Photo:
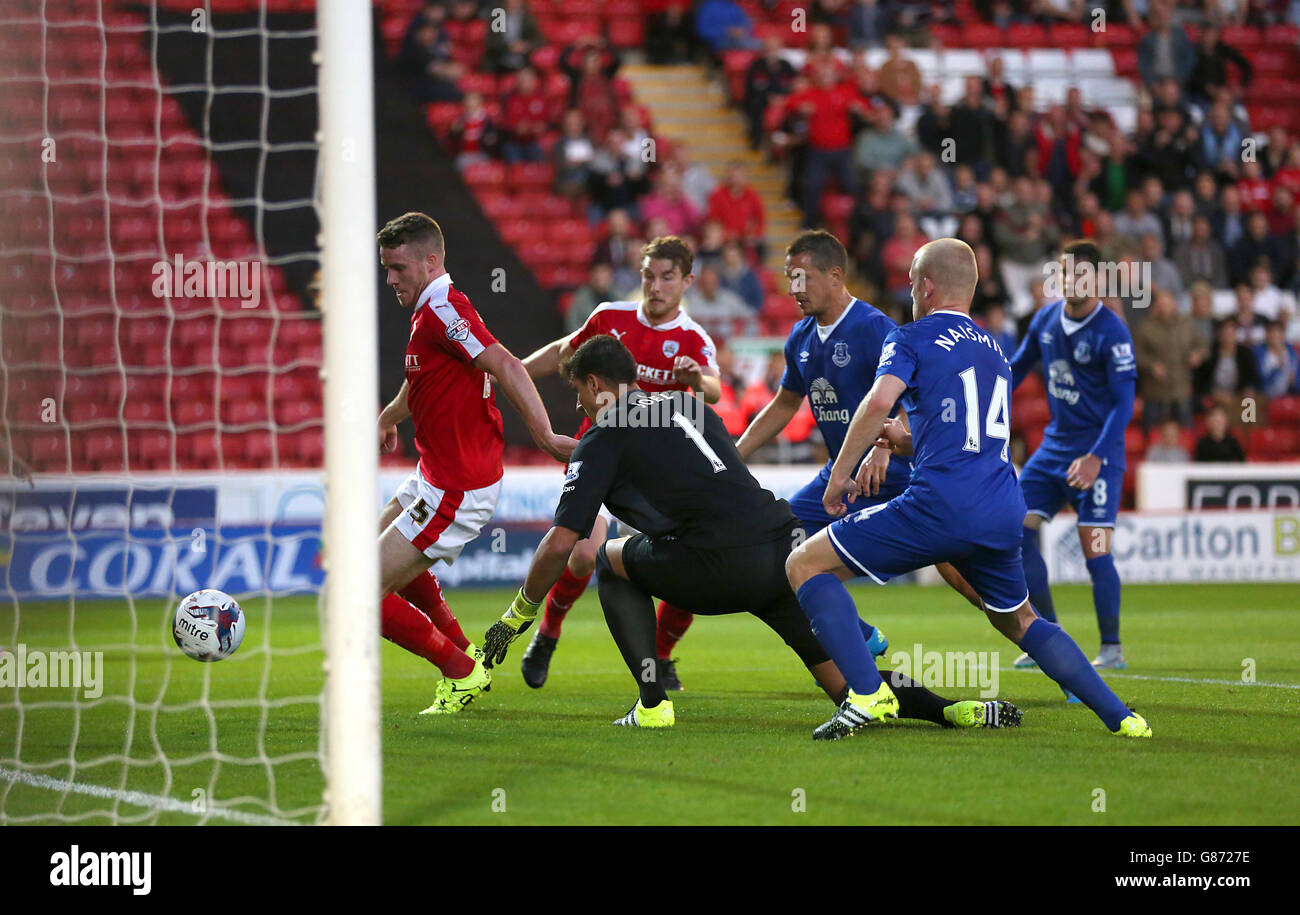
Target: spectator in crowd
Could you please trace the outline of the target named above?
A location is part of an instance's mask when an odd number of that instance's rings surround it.
[[[1234,186],[1227,186],[1221,191],[1220,204],[1215,210],[1212,219],[1215,237],[1225,249],[1229,253],[1246,232],[1246,217],[1241,209],[1239,196]],[[1229,271],[1231,277],[1231,259],[1229,259]]]
[[[829,177],[836,176],[841,192],[852,194],[857,190],[850,150],[852,139],[852,118],[855,113],[865,117],[870,113],[851,86],[839,82],[833,64],[823,63],[816,68],[813,86],[789,96],[787,107],[807,120],[807,146],[804,174],[803,214],[805,227],[813,227],[819,221],[821,196]]]
[[[552,150],[555,168],[555,188],[557,193],[573,198],[580,196],[585,192],[588,182],[589,170],[596,148],[587,134],[582,113],[575,109],[568,109],[562,118],[561,134]]]
[[[993,236],[1001,256],[1001,269],[1003,281],[1008,292],[1012,313],[1017,319],[1029,313],[1032,307],[1031,285],[1040,285],[1044,277],[1041,266],[1055,247],[1058,236],[1048,210],[1036,197],[1033,180],[1025,177],[1015,179],[1012,202],[1000,208],[993,230]]]
[[[716,355],[719,373],[720,389],[720,398],[718,402],[711,405],[733,438],[738,438],[747,429],[747,419],[742,409],[741,396],[744,390],[744,379],[736,372],[734,351],[724,343],[719,345]]]
[[[658,218],[663,221],[664,233],[685,237],[697,235],[702,223],[700,213],[684,192],[680,173],[671,163],[667,163],[654,174],[652,181],[653,190],[640,201],[641,217],[647,221]]]
[[[1265,341],[1254,348],[1261,393],[1270,398],[1280,397],[1289,394],[1300,394],[1300,356],[1295,348],[1286,342],[1284,325],[1277,320],[1267,323]]]
[[[728,241],[736,241],[763,257],[765,226],[764,204],[758,193],[748,184],[744,165],[738,161],[733,161],[727,167],[726,180],[715,189],[708,199],[708,217],[722,224]]]
[[[634,226],[627,210],[619,208],[609,210],[603,230],[597,242],[593,258],[594,262],[609,264],[617,271],[617,266],[626,262],[629,249],[640,249],[633,236]]]
[[[1001,301],[989,301],[974,317],[975,322],[988,332],[1008,359],[1017,351],[1018,339],[1015,330],[1015,322],[1008,317],[1005,306]]]
[[[849,6],[847,13],[847,35],[849,48],[854,51],[881,46],[884,38],[891,28],[891,18],[888,0],[854,0]]]
[[[652,12],[648,15],[646,30],[646,52],[651,64],[662,65],[688,62],[693,56],[695,43],[690,14],[690,3],[685,0],[669,0],[662,10]]]
[[[934,155],[926,150],[915,154],[907,161],[896,183],[897,188],[907,197],[913,212],[923,215],[945,215],[953,210],[953,202],[951,189],[947,178],[936,168]]]
[[[695,264],[702,266],[707,265],[718,269],[722,261],[725,242],[725,233],[721,224],[711,219],[706,219],[701,226],[699,242],[695,247]]]
[[[456,83],[463,74],[463,67],[452,58],[450,40],[442,29],[447,13],[442,6],[428,3],[414,19],[404,39],[400,63],[402,70],[418,101],[424,103],[460,101],[463,96]]]
[[[995,119],[984,101],[984,87],[978,77],[966,77],[962,99],[954,107],[948,119],[952,125],[953,152],[959,162],[988,162],[992,159],[999,133]],[[1005,152],[1014,168],[1023,162],[1024,157],[1012,148],[1016,139],[1023,139],[1027,144],[1030,122],[1023,115],[1008,124],[1008,135],[1001,139]],[[1014,139],[1010,134],[1015,129],[1024,130],[1023,136]]]
[[[1134,348],[1140,372],[1140,394],[1143,400],[1142,426],[1147,435],[1153,427],[1170,418],[1187,427],[1191,421],[1192,373],[1205,359],[1209,341],[1201,337],[1189,317],[1179,313],[1174,296],[1168,289],[1156,289],[1149,318],[1141,323],[1134,334]]]
[[[499,131],[488,113],[481,93],[472,92],[465,95],[464,107],[450,128],[450,135],[456,154],[456,164],[462,170],[470,164],[489,161],[499,142]]]
[[[708,211],[710,197],[717,185],[717,181],[707,167],[693,160],[688,154],[688,144],[679,140],[672,144],[669,160],[677,169],[681,176],[683,191],[696,209],[703,213]]]
[[[1252,394],[1258,389],[1259,381],[1255,358],[1250,348],[1238,341],[1238,322],[1230,316],[1221,322],[1216,331],[1214,342],[1208,355],[1195,370],[1193,376],[1193,388],[1199,401],[1208,398],[1221,405],[1239,408],[1241,398]]]
[[[758,48],[759,44],[754,35],[753,23],[740,5],[732,0],[702,0],[697,8],[696,19],[696,33],[700,41],[715,55],[728,50],[749,50]]]
[[[1174,192],[1174,201],[1165,224],[1165,238],[1169,244],[1169,251],[1178,251],[1179,245],[1188,243],[1196,233],[1196,201],[1191,192],[1186,187]]]
[[[544,157],[540,143],[541,138],[550,128],[553,118],[552,106],[542,89],[536,71],[529,67],[523,67],[517,73],[513,90],[507,96],[504,110],[503,155],[507,163],[528,162],[541,162]]]
[[[1276,239],[1269,234],[1267,218],[1262,212],[1252,212],[1246,217],[1246,233],[1228,250],[1227,263],[1230,282],[1234,285],[1249,281],[1251,272],[1262,259],[1270,263],[1279,263],[1283,260],[1281,247]]]
[[[616,300],[613,270],[609,264],[597,262],[591,266],[587,282],[575,291],[565,319],[566,330],[571,334],[582,326],[593,311],[602,303]]]
[[[1203,168],[1210,169],[1226,179],[1237,176],[1242,149],[1243,131],[1232,119],[1230,105],[1225,101],[1219,100],[1211,106],[1209,116],[1201,128],[1199,164]]]
[[[1191,319],[1197,331],[1203,339],[1208,341],[1214,339],[1217,327],[1213,304],[1214,291],[1206,281],[1195,281],[1191,286]]]
[[[1158,217],[1148,209],[1145,197],[1140,189],[1132,189],[1127,193],[1125,209],[1114,218],[1114,226],[1115,232],[1133,246],[1138,246],[1143,235],[1152,234],[1163,237],[1163,228]]]
[[[1267,320],[1277,320],[1284,311],[1291,310],[1294,303],[1292,297],[1273,283],[1273,274],[1269,261],[1261,260],[1253,268],[1250,275],[1250,283],[1252,292],[1251,303],[1254,314]]]
[[[560,57],[559,64],[570,80],[569,107],[578,109],[582,113],[587,132],[594,144],[604,143],[605,136],[619,121],[620,105],[614,83],[614,76],[620,65],[619,56],[603,46],[603,38],[589,37],[570,47]]]
[[[1182,27],[1173,23],[1171,13],[1171,4],[1166,0],[1151,0],[1149,20],[1150,29],[1139,42],[1138,51],[1139,72],[1144,83],[1151,85],[1160,79],[1173,78],[1181,85],[1186,85],[1196,65],[1196,50]]]
[[[737,241],[727,241],[723,247],[721,262],[717,269],[722,287],[736,294],[755,312],[760,311],[763,304],[763,289],[758,276],[746,261],[744,250]]]
[[[897,170],[907,158],[917,151],[918,147],[914,140],[896,127],[896,114],[892,106],[886,105],[877,110],[874,123],[859,133],[853,153],[854,165],[861,174],[866,175],[880,169]]]
[[[1236,300],[1236,310],[1233,316],[1237,327],[1237,340],[1250,348],[1263,341],[1268,319],[1255,310],[1255,289],[1247,283],[1240,283],[1234,289]]]
[[[780,39],[769,37],[763,40],[763,54],[750,63],[745,76],[745,107],[751,145],[757,149],[761,145],[764,117],[770,103],[777,99],[783,98],[792,92],[796,74],[794,67],[782,56],[783,48]]]
[[[1150,232],[1142,236],[1140,246],[1141,258],[1150,265],[1153,288],[1168,290],[1180,299],[1186,289],[1181,273],[1171,260],[1165,257],[1163,243],[1158,233]]]
[[[523,0],[503,0],[500,7],[495,7],[490,14],[492,21],[486,37],[485,55],[488,65],[498,73],[506,73],[520,70],[528,64],[530,54],[545,43],[540,28]]]
[[[995,267],[991,247],[987,244],[975,242],[972,246],[975,254],[978,273],[978,279],[972,307],[973,311],[982,313],[995,306],[1001,307],[1005,313],[1008,297],[999,272]],[[1009,326],[1015,327],[1015,322],[1011,321]],[[970,241],[963,236],[963,240]]]
[[[914,105],[919,101],[922,87],[922,78],[919,68],[915,62],[903,54],[904,46],[903,37],[896,32],[892,32],[885,37],[885,43],[888,53],[886,60],[880,65],[878,77],[881,92],[898,106]]]
[[[1212,230],[1209,218],[1203,215],[1196,215],[1193,220],[1192,238],[1175,249],[1173,261],[1187,287],[1201,280],[1215,288],[1225,288],[1228,283],[1226,259],[1222,246],[1212,237]]]
[[[639,159],[626,157],[624,146],[625,135],[617,128],[607,134],[605,143],[596,149],[588,166],[589,219],[594,223],[600,223],[611,210],[632,208],[647,185],[644,170]]]
[[[1145,455],[1144,460],[1148,462],[1163,463],[1187,463],[1191,459],[1187,449],[1182,443],[1183,433],[1183,427],[1176,421],[1171,419],[1163,422],[1160,426],[1159,439],[1151,444]]]
[[[1244,462],[1246,458],[1240,443],[1230,429],[1228,414],[1222,406],[1216,406],[1209,411],[1206,420],[1206,433],[1196,442],[1194,458],[1195,462]]]
[[[893,234],[882,246],[881,256],[885,272],[886,291],[891,303],[897,306],[902,306],[911,301],[911,283],[909,274],[913,258],[917,250],[931,240],[919,228],[910,213],[904,212],[896,216]]]
[[[1229,86],[1229,66],[1236,66],[1242,90],[1248,88],[1252,80],[1253,68],[1248,59],[1238,50],[1222,41],[1220,28],[1212,21],[1203,25],[1197,46],[1195,63],[1188,81],[1188,91],[1195,96],[1208,101],[1216,90]]]
[[[743,335],[753,335],[757,330],[757,321],[753,312],[738,295],[722,287],[718,271],[713,266],[705,266],[700,269],[695,281],[685,292],[684,301],[688,314],[703,326],[715,340],[728,340],[737,332]]]

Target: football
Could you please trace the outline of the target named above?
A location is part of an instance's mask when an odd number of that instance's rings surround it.
[[[245,630],[245,617],[239,603],[227,593],[213,589],[204,589],[190,594],[181,601],[174,614],[172,632],[175,642],[186,655],[196,660],[207,662],[223,660],[234,654],[241,645]]]

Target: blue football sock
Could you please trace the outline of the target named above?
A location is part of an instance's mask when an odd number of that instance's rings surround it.
[[[860,627],[864,641],[870,641],[875,632],[875,628],[864,620],[859,617],[859,621]]]
[[[1056,624],[1037,618],[1027,629],[1019,645],[1038,665],[1041,670],[1061,686],[1071,692],[1096,713],[1111,731],[1115,731],[1130,711],[1102,679],[1070,636]]]
[[[832,574],[822,573],[806,581],[799,589],[797,595],[800,605],[810,621],[812,630],[825,650],[831,657],[853,691],[861,695],[870,695],[876,692],[883,682],[863,637],[862,623],[852,598],[843,584]]]
[[[1022,562],[1031,604],[1040,617],[1050,622],[1056,622],[1056,615],[1049,585],[1047,568],[1039,547],[1039,531],[1025,526],[1022,530]]]
[[[1092,581],[1093,598],[1102,644],[1116,644],[1120,643],[1119,630],[1121,595],[1121,583],[1112,554],[1106,554],[1086,561],[1086,566]]]

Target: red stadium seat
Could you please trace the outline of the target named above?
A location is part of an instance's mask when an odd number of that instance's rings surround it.
[[[547,163],[530,163],[524,162],[508,166],[508,183],[510,187],[519,190],[529,189],[534,190],[549,190],[554,180],[554,167]]]
[[[1257,457],[1268,459],[1300,459],[1300,431],[1292,428],[1270,426],[1252,431],[1250,438],[1250,446],[1249,453],[1252,458]]]
[[[1271,401],[1268,408],[1268,422],[1270,426],[1300,426],[1300,395],[1285,395]]]
[[[462,172],[462,176],[465,182],[472,187],[485,186],[500,187],[504,185],[506,177],[506,168],[501,162],[480,162],[467,165]]]
[[[1225,43],[1248,55],[1264,45],[1264,35],[1256,26],[1230,26],[1223,27],[1221,34],[1221,40]]]
[[[1049,43],[1052,47],[1063,48],[1079,48],[1090,47],[1093,43],[1093,33],[1091,29],[1081,24],[1069,23],[1059,23],[1051,25]]]

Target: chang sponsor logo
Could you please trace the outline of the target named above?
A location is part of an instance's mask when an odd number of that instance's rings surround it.
[[[840,407],[838,395],[833,385],[825,378],[819,377],[810,385],[809,394],[809,401],[815,419],[818,423],[827,422],[836,422],[848,424],[851,418],[850,412],[847,407]]]

